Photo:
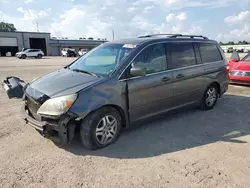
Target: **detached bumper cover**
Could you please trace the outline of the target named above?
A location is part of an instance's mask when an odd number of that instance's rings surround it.
[[[14,97],[18,98],[22,98],[23,94],[24,94],[23,90],[23,86],[24,85],[20,84],[24,82],[18,78],[14,77],[7,77],[6,80],[3,81],[2,85],[7,94],[9,98],[14,98]]]

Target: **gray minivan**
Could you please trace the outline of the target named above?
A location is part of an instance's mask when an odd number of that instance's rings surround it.
[[[204,110],[210,110],[215,106],[217,99],[227,91],[229,80],[227,69],[227,62],[223,52],[218,43],[203,36],[172,34],[144,35],[137,38],[120,40],[104,43],[77,59],[72,63],[56,71],[41,77],[27,84],[24,88],[22,115],[24,120],[44,135],[57,134],[63,144],[68,143],[72,140],[76,130],[80,130],[81,139],[83,146],[89,149],[99,149],[116,141],[122,128],[126,128],[138,121],[156,115],[189,106],[199,107]]]

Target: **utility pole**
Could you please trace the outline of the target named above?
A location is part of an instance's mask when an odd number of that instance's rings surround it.
[[[115,33],[114,35],[114,30],[112,30],[112,33],[113,39],[114,41]]]
[[[39,27],[38,22],[36,22],[37,32],[39,32]]]

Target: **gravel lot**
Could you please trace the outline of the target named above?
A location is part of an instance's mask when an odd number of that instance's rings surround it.
[[[80,142],[77,138],[69,148],[60,148],[50,140],[42,137],[32,128],[23,122],[19,114],[21,99],[8,99],[3,89],[0,87],[0,112],[1,116],[0,135],[0,187],[46,187],[57,188],[70,187],[96,187],[120,187],[137,188],[142,187],[155,188],[162,187],[185,188],[244,187],[249,188],[250,182],[250,135],[250,118],[249,114],[250,108],[250,87],[230,86],[229,90],[219,101],[214,110],[206,112],[195,110],[180,113],[146,123],[135,128],[124,132],[116,143],[104,149],[96,151],[88,151],[81,147]],[[0,81],[11,75],[17,76],[27,81],[57,69],[73,60],[72,58],[48,57],[41,59],[31,59],[21,60],[14,58],[2,58],[0,60]]]

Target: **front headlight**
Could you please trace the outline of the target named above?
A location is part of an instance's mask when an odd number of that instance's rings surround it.
[[[62,114],[68,111],[68,110],[72,105],[76,99],[77,98],[77,94],[71,94],[73,95],[61,96],[63,97],[52,98],[48,100],[39,108],[37,112],[38,114],[51,115],[57,116]]]

